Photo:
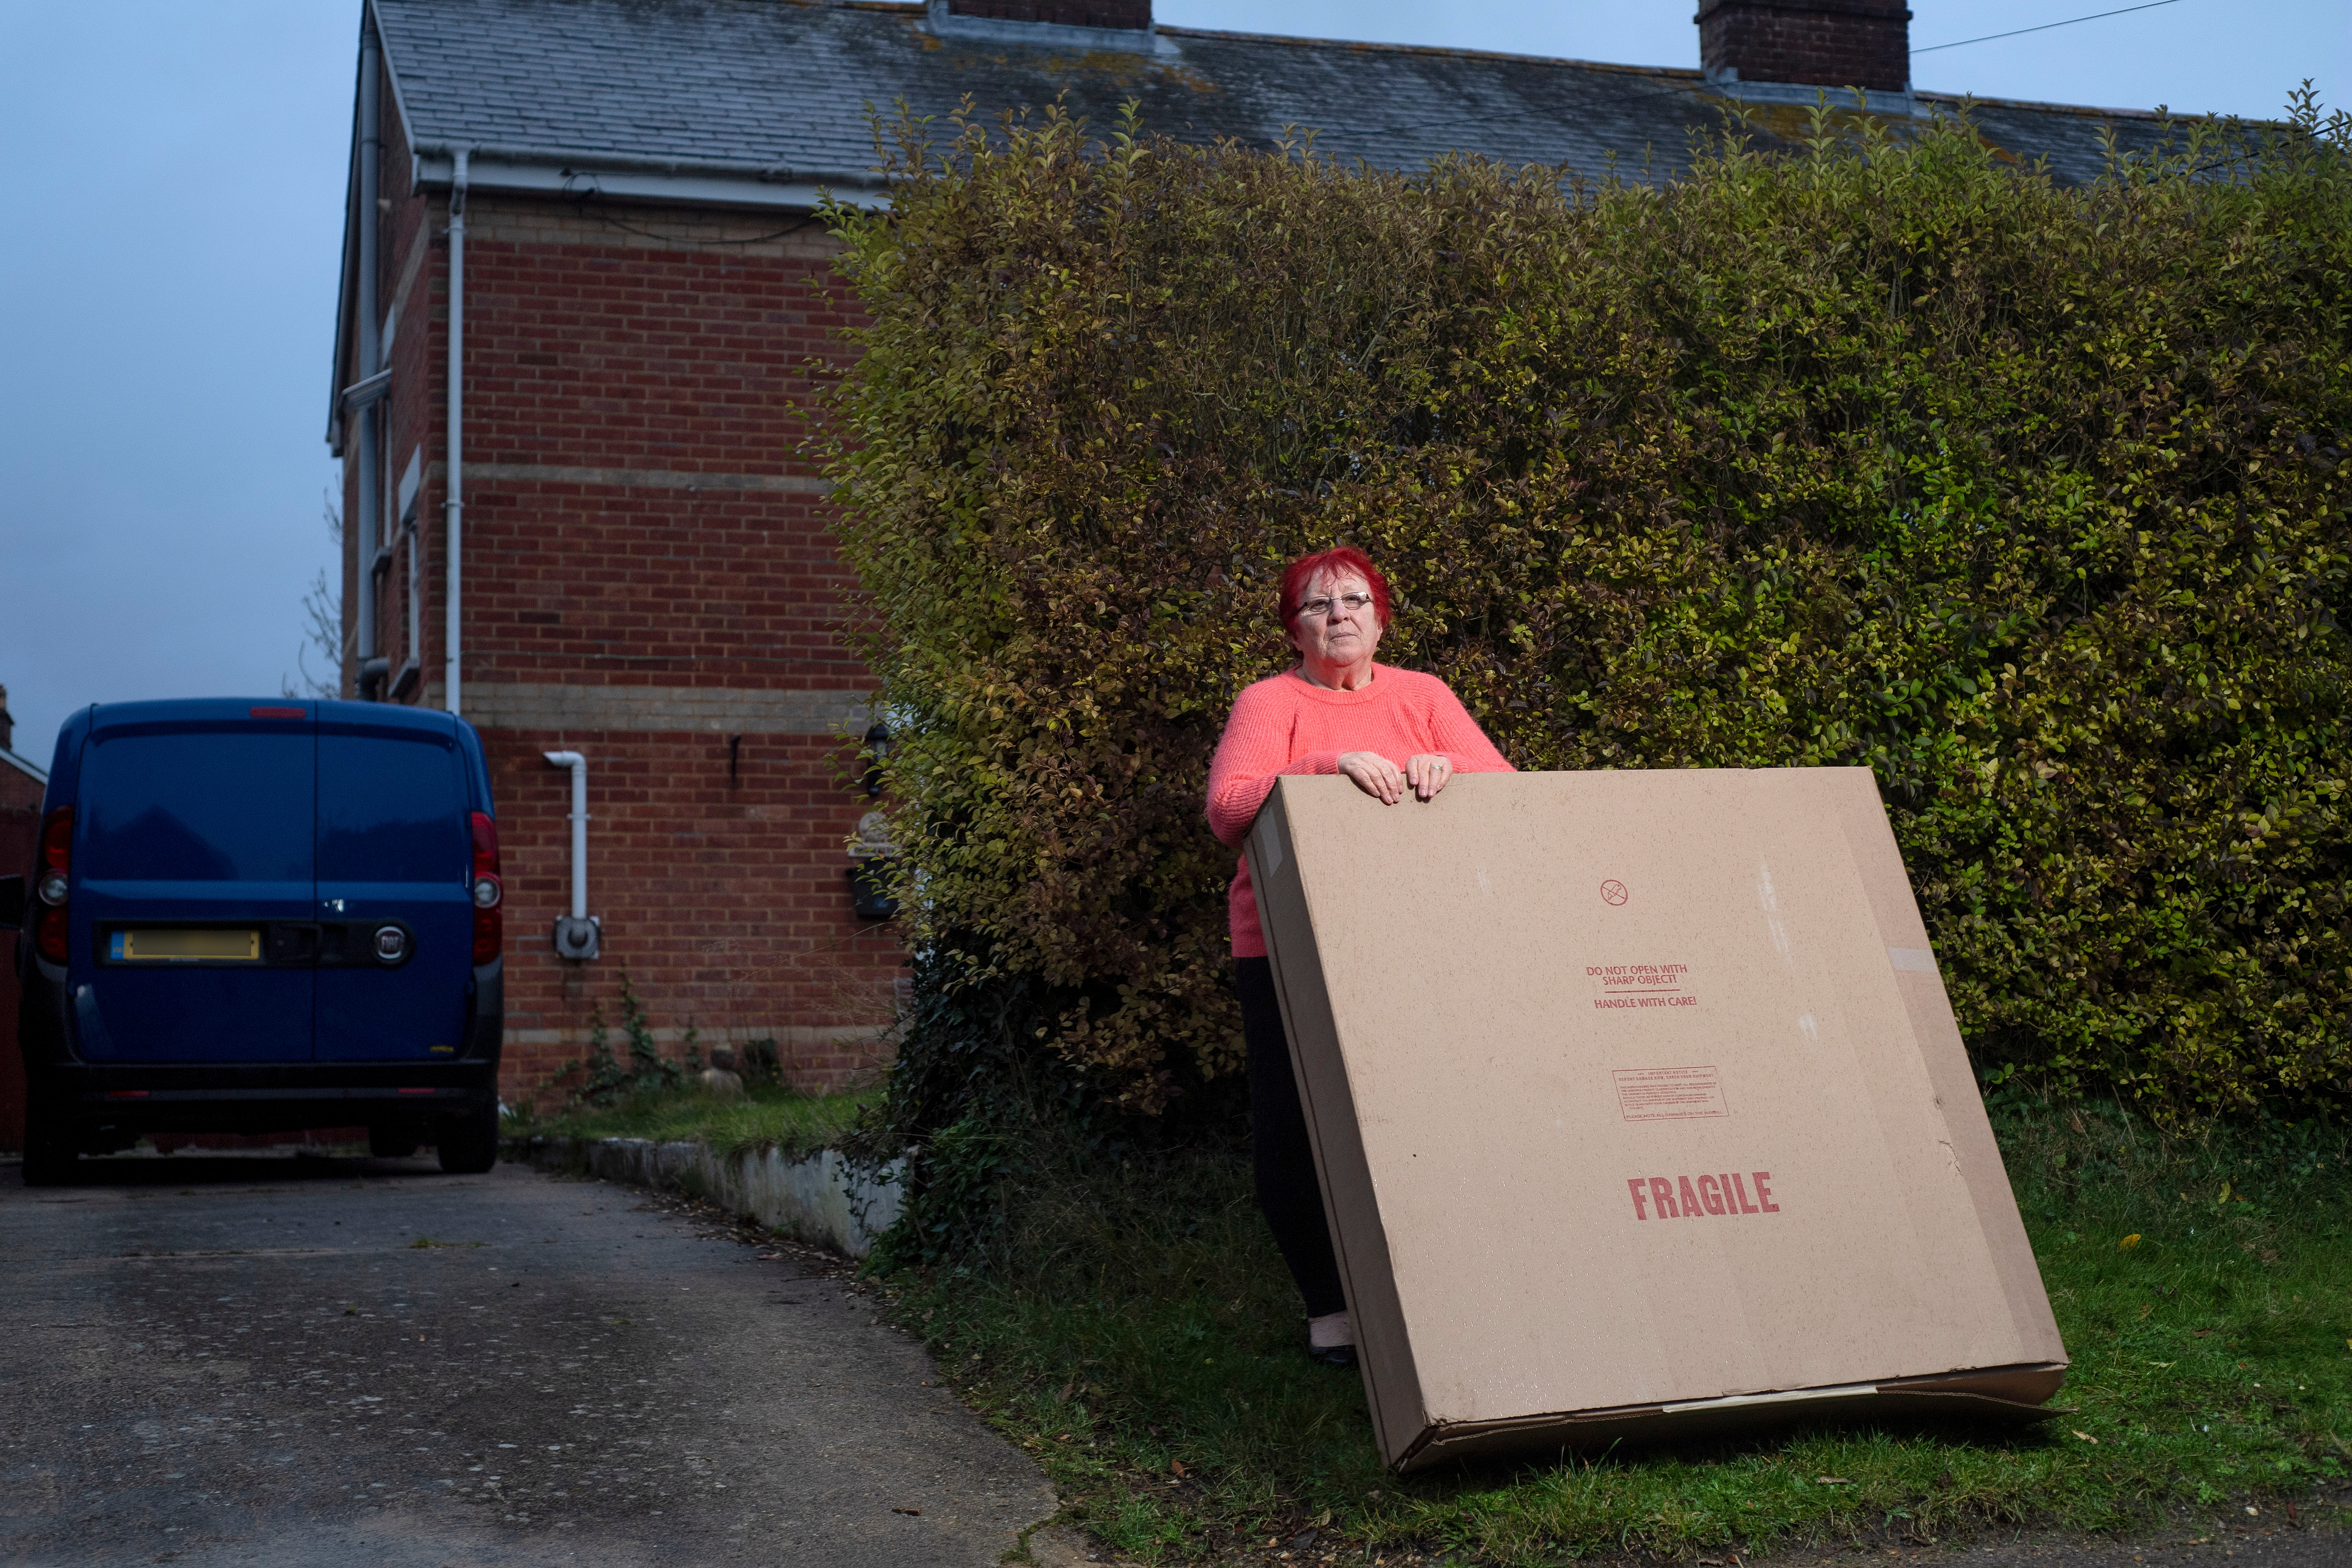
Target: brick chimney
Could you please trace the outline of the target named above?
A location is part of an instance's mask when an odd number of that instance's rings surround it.
[[[1909,84],[1907,24],[1912,14],[1900,0],[1701,0],[1695,20],[1699,26],[1703,70],[1710,82],[1761,82],[1900,92]]]
[[[935,0],[935,9],[943,10],[948,16],[1004,23],[1043,25],[1059,26],[1150,31],[1153,24],[1151,0]]]
[[[13,751],[13,718],[8,711],[6,689],[0,685],[0,751]]]

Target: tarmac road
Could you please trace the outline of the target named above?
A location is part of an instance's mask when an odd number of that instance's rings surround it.
[[[485,1177],[446,1178],[429,1161],[178,1155],[84,1163],[84,1185],[26,1190],[13,1165],[0,1174],[0,1562],[14,1563],[291,1563],[399,1568],[478,1564],[992,1564],[1058,1505],[1042,1476],[939,1387],[922,1349],[892,1329],[816,1255],[710,1237],[674,1205],[636,1190],[500,1166]]]

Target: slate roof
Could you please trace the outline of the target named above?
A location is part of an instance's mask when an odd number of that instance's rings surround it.
[[[1038,48],[994,38],[935,35],[920,5],[758,0],[373,0],[410,138],[424,151],[454,147],[767,173],[767,177],[860,184],[875,162],[866,112],[903,101],[917,113],[947,116],[969,95],[981,113],[1060,101],[1096,128],[1108,128],[1125,100],[1139,100],[1144,127],[1197,142],[1223,137],[1265,149],[1294,128],[1314,130],[1322,153],[1405,170],[1459,149],[1506,162],[1662,179],[1685,167],[1693,132],[1718,124],[1724,103],[1696,72],[1488,53],[1161,28],[1139,48]],[[2102,168],[2101,127],[2111,124],[2126,148],[2147,148],[2163,133],[2154,115],[2045,105],[1982,102],[1972,112],[1980,134],[2026,162],[2046,154],[2061,180],[2088,181]],[[1788,102],[1758,110],[1765,141],[1799,134],[1804,111]],[[1922,94],[1915,105],[1922,116],[1958,101]]]

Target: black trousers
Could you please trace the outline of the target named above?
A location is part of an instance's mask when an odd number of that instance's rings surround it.
[[[1329,1236],[1310,1143],[1297,1092],[1277,995],[1267,957],[1237,958],[1234,982],[1242,1007],[1247,1055],[1256,1198],[1311,1317],[1345,1310],[1346,1300]]]

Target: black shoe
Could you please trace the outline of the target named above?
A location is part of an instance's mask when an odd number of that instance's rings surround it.
[[[1323,1364],[1344,1369],[1354,1369],[1359,1365],[1356,1347],[1352,1345],[1326,1347],[1309,1347],[1310,1359]]]

